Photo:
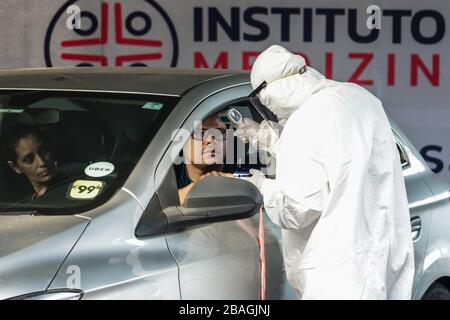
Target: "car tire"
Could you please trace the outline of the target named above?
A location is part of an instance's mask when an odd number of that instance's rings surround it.
[[[427,291],[422,298],[422,300],[450,300],[450,291],[443,284],[437,283],[431,286]]]

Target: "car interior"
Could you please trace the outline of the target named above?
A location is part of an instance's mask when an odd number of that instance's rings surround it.
[[[274,163],[272,163],[272,172],[260,158],[257,150],[251,150],[248,144],[246,144],[236,137],[232,140],[227,139],[226,146],[228,148],[233,148],[234,150],[232,154],[234,158],[232,164],[227,167],[234,168],[236,173],[248,173],[250,169],[256,169],[260,170],[264,167],[271,177],[275,176]],[[217,114],[223,110],[236,109],[241,114],[243,118],[249,118],[259,123],[263,121],[263,116],[251,104],[247,98],[243,100],[238,100],[227,105],[218,110],[217,109],[205,116],[202,120],[206,119],[212,114]],[[272,121],[278,122],[277,117],[270,110],[263,106],[262,111],[265,113],[264,117]],[[168,173],[172,178],[176,180],[176,173]],[[244,158],[240,158],[242,154],[244,154]],[[239,151],[244,150],[244,153]],[[227,164],[229,164],[228,160],[227,158]]]
[[[43,92],[21,92],[16,95],[10,94],[8,104],[1,105],[0,120],[0,133],[6,132],[10,126],[19,123],[27,124],[39,127],[52,145],[57,163],[58,172],[69,178],[69,183],[77,179],[92,180],[83,170],[91,164],[105,161],[113,164],[117,170],[101,179],[107,181],[107,188],[112,189],[125,179],[138,160],[157,128],[157,123],[162,123],[168,112],[144,108],[150,99],[160,99],[163,105],[175,103],[170,98],[164,99],[139,95],[135,97],[129,95],[117,97],[103,94],[81,94],[77,93],[72,95]],[[8,165],[5,158],[0,154],[0,203],[17,203],[26,198],[33,193],[33,189],[25,176],[16,174]],[[50,192],[43,197],[36,198],[33,204],[45,207],[49,205],[63,207],[73,205],[79,205],[78,201],[66,201],[67,183],[57,192]],[[63,203],[57,198],[63,198]]]

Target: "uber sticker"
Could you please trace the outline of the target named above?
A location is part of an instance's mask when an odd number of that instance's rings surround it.
[[[85,169],[85,174],[90,177],[95,177],[95,178],[107,176],[113,172],[115,168],[113,164],[108,162],[99,162],[91,164]]]
[[[68,195],[70,199],[83,200],[91,200],[96,198],[102,191],[105,184],[103,181],[79,180],[78,180],[69,185]]]

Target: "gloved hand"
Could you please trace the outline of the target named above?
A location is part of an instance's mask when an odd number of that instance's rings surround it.
[[[257,138],[260,125],[259,123],[249,118],[244,118],[242,119],[244,126],[234,131],[234,135],[246,143],[248,142],[253,143],[253,141]]]
[[[252,183],[260,190],[262,185],[263,181],[267,179],[263,172],[259,170],[255,169],[250,169],[249,173],[253,176],[249,177],[245,177],[239,178],[248,181]]]

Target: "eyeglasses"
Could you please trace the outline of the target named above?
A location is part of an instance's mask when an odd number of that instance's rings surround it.
[[[258,96],[259,93],[267,86],[267,82],[263,81],[254,91],[252,91],[248,97],[249,100],[252,105],[258,112],[262,116],[264,120],[268,121],[268,119],[265,112],[264,111],[265,106],[263,105]]]
[[[197,128],[199,129],[195,129],[191,137],[195,140],[205,140],[212,137],[216,140],[218,141],[222,141],[226,139],[227,130],[226,129],[216,128],[207,128],[209,129],[201,128]]]

